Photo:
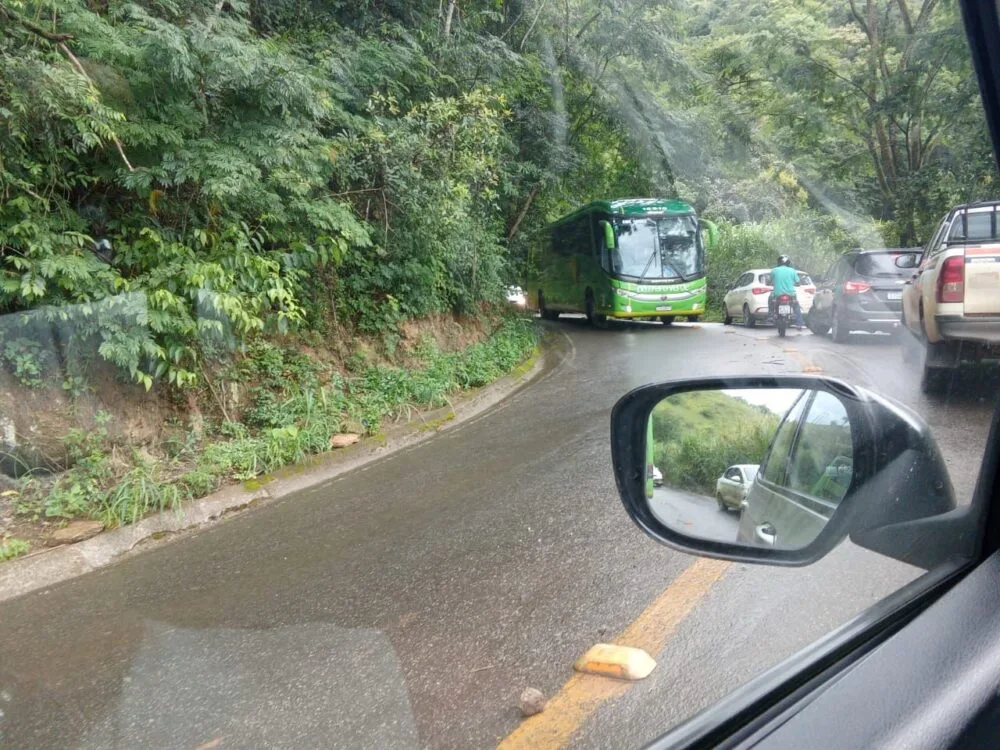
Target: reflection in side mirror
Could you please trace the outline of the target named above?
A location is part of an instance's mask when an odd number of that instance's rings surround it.
[[[919,255],[915,253],[906,253],[896,257],[895,262],[896,267],[903,269],[911,269],[916,268],[919,264]]]
[[[741,561],[802,566],[819,559],[846,537],[858,545],[926,569],[963,552],[959,543],[974,515],[956,508],[950,480],[935,442],[919,417],[878,395],[829,378],[796,376],[689,379],[639,388],[619,400],[612,413],[612,449],[617,485],[628,513],[643,530],[660,541],[682,551]]]
[[[814,541],[833,515],[853,482],[853,436],[848,411],[836,395],[825,391],[788,388],[769,389],[725,389],[684,392],[667,397],[654,407],[649,419],[651,463],[663,468],[662,486],[654,489],[649,503],[653,514],[664,524],[683,533],[709,540],[799,550]]]

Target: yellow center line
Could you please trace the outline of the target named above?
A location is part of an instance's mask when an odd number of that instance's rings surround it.
[[[621,697],[633,686],[632,682],[575,672],[552,698],[544,712],[526,719],[500,743],[497,750],[553,750],[564,747],[587,718],[604,702]],[[729,567],[729,562],[699,558],[681,573],[633,623],[612,642],[622,645],[642,648],[655,658],[659,655],[672,633]]]

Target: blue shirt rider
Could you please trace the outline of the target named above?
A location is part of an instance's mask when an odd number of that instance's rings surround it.
[[[790,258],[783,254],[778,257],[778,265],[771,271],[772,289],[770,300],[772,307],[772,313],[776,311],[776,301],[778,296],[787,295],[791,297],[796,319],[795,325],[800,328],[804,328],[805,326],[797,296],[796,289],[799,277],[798,272],[791,266]]]

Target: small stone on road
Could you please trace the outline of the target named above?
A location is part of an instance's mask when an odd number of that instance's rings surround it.
[[[531,716],[540,713],[545,709],[547,702],[543,694],[538,690],[529,686],[521,694],[519,700],[519,709],[524,716]]]

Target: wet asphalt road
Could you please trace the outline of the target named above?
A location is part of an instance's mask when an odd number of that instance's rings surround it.
[[[516,697],[529,684],[553,695],[570,675],[572,663],[588,646],[622,632],[693,560],[658,545],[636,530],[622,510],[613,486],[608,445],[608,416],[615,399],[636,385],[679,375],[797,372],[810,367],[892,395],[926,416],[943,448],[960,499],[972,494],[997,382],[970,376],[946,404],[920,398],[915,375],[903,371],[898,350],[887,337],[860,336],[848,347],[805,333],[778,340],[773,329],[639,325],[596,332],[574,319],[548,325],[567,349],[561,364],[496,408],[435,438],[315,488],[249,512],[101,571],[3,605],[0,611],[0,748],[367,747],[492,748],[519,724]],[[801,570],[732,565],[669,637],[653,676],[587,714],[571,736],[576,748],[638,747],[918,575],[918,571],[845,544],[818,564]]]
[[[680,529],[705,539],[736,542],[740,517],[738,511],[720,512],[717,501],[713,498],[667,487],[657,487],[649,504],[658,520],[672,528]]]

